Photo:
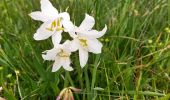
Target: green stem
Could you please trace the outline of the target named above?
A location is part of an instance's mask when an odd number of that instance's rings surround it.
[[[87,70],[88,66],[85,66],[85,71],[84,69],[85,73],[85,77],[86,87],[86,91],[90,93],[90,85],[89,81],[88,72]],[[87,99],[90,100],[91,100],[90,97],[90,95],[87,95]]]
[[[93,89],[95,84],[96,78],[97,68],[100,62],[99,63],[100,55],[97,55],[96,59],[95,60],[93,72],[92,78],[91,89],[92,91]]]

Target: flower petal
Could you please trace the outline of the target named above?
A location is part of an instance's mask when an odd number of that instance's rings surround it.
[[[103,46],[101,42],[100,42],[96,39],[88,39],[87,41],[89,53],[90,52],[97,54],[101,53],[102,46]]]
[[[53,6],[49,0],[42,0],[40,1],[41,5],[41,8],[42,12],[48,16],[49,18],[54,19],[57,17],[58,17],[58,13],[57,9],[53,7]]]
[[[60,60],[61,59],[56,59],[54,63],[52,68],[52,72],[56,72],[57,71],[61,68],[62,64]]]
[[[79,49],[79,54],[80,66],[83,68],[86,64],[88,60],[88,52],[82,48]]]
[[[60,17],[64,20],[68,20],[69,21],[70,20],[70,16],[69,13],[65,12],[61,12],[63,13],[59,13],[58,16],[59,17]]]
[[[74,38],[77,38],[78,36],[76,32],[78,32],[79,29],[78,28],[77,26],[74,25],[72,26],[72,25],[70,25],[71,27],[69,27],[69,29],[67,28],[68,32],[71,38],[72,37],[74,39]],[[65,26],[68,27],[68,26]],[[69,30],[70,29],[70,30]]]
[[[65,32],[74,32],[74,26],[72,22],[68,20],[63,20],[62,22],[64,29]]]
[[[85,16],[85,18],[81,24],[80,23],[79,29],[82,30],[87,30],[85,31],[90,30],[91,30],[95,23],[95,21],[93,17],[88,15],[87,13]]]
[[[44,51],[42,55],[42,58],[45,60],[55,60],[56,56],[56,54],[60,51],[56,48],[52,48],[54,49]]]
[[[73,52],[78,50],[79,46],[78,40],[77,42],[75,39],[71,41],[70,44],[70,50]]]
[[[79,37],[74,33],[76,32],[68,32],[71,38],[72,36],[73,39]]]
[[[99,38],[103,36],[106,32],[107,31],[107,27],[106,24],[102,31],[93,30],[87,31],[86,31],[79,33],[80,35],[90,38]]]
[[[49,38],[54,32],[55,31],[51,31],[46,28],[50,28],[51,26],[51,22],[46,22],[44,23],[43,23],[34,35],[34,39],[37,40],[43,40]]]
[[[72,71],[73,69],[70,65],[71,62],[69,58],[67,59],[62,60],[62,65],[64,69],[68,71]]]
[[[32,19],[44,22],[48,21],[48,17],[46,15],[39,11],[36,11],[29,14],[29,15]]]
[[[62,49],[65,49],[63,50],[69,54],[71,54],[71,46],[70,48],[71,44],[71,41],[70,40],[66,40],[62,45]]]
[[[58,46],[61,41],[62,37],[61,32],[62,34],[62,31],[59,31],[55,32],[52,36],[52,42],[54,46]]]

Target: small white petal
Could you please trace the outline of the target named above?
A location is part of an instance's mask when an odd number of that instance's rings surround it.
[[[99,34],[96,35],[96,38],[100,38],[101,37],[106,33],[107,29],[107,25],[106,24],[102,31],[99,31]]]
[[[71,54],[71,47],[70,47],[71,45],[71,41],[70,40],[66,40],[63,44],[62,47],[63,50],[64,48],[65,52],[66,52],[70,54]]]
[[[72,39],[79,37],[74,33],[76,32],[69,32],[70,37],[74,38]]]
[[[34,35],[34,39],[37,40],[43,40],[49,38],[54,32],[55,31],[51,31],[46,28],[50,28],[51,26],[51,22],[46,22],[44,23],[43,23]]]
[[[36,11],[29,14],[29,15],[32,19],[40,21],[45,22],[49,20],[47,16],[41,12],[40,11]]]
[[[70,40],[66,40],[63,44],[65,47],[70,45]]]
[[[81,24],[80,23],[79,29],[89,31],[87,30],[91,30],[95,23],[95,21],[93,17],[88,15],[87,13],[85,16],[85,18]]]
[[[103,36],[106,32],[107,31],[107,27],[106,24],[102,31],[93,30],[81,32],[80,35],[85,36],[83,37],[94,38],[99,38]]]
[[[70,15],[66,12],[61,12],[63,13],[59,13],[58,16],[59,17],[60,17],[64,20],[65,20],[69,21],[70,19]]]
[[[43,59],[46,60],[55,60],[56,56],[56,54],[60,51],[56,48],[52,48],[54,49],[44,51],[42,55]]]
[[[101,42],[100,42],[96,39],[88,39],[87,41],[89,53],[90,52],[97,54],[101,53],[102,46],[103,46]]]
[[[57,9],[53,7],[53,6],[49,0],[41,0],[40,4],[41,2],[41,7],[42,13],[46,14],[46,15],[50,17],[48,18],[55,19],[57,16],[58,18],[58,13]]]
[[[52,36],[52,42],[54,46],[58,46],[58,45],[61,41],[62,37],[61,32],[62,34],[62,31],[59,31],[55,32]]]
[[[65,32],[74,32],[74,26],[72,22],[68,20],[63,20],[62,22],[64,29]]]
[[[70,50],[73,52],[78,50],[79,46],[79,42],[74,39],[74,40],[71,41]]]
[[[79,54],[80,66],[83,68],[86,64],[88,60],[88,52],[82,48],[79,49]]]
[[[78,37],[78,35],[76,33],[78,29],[77,26],[74,26],[74,28],[72,27],[68,28],[71,29],[71,30],[68,31],[68,32],[70,36],[70,37],[74,38],[73,39]],[[73,28],[74,29],[72,29],[72,28]]]
[[[62,65],[64,69],[68,71],[72,71],[74,69],[70,66],[70,62],[71,63],[69,58],[67,59],[62,60]]]
[[[52,72],[56,72],[57,71],[61,68],[62,64],[60,60],[61,59],[56,59],[54,63],[52,68]]]

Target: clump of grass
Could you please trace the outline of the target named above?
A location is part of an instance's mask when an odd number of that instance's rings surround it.
[[[104,43],[103,53],[97,56],[92,54],[87,65],[84,69],[81,69],[78,61],[78,57],[76,54],[72,56],[74,64],[73,66],[75,71],[71,72],[67,72],[62,69],[55,73],[51,73],[51,62],[44,62],[40,54],[44,50],[49,49],[52,45],[50,40],[47,41],[37,42],[33,40],[33,34],[41,23],[34,22],[28,15],[31,12],[39,9],[39,1],[33,0],[0,0],[0,13],[1,11],[0,20],[0,42],[1,46],[0,51],[0,84],[3,88],[3,90],[0,94],[0,96],[9,100],[26,99],[36,100],[41,99],[45,100],[48,99],[54,100],[62,89],[66,87],[72,86],[83,89],[81,93],[75,93],[74,96],[76,100],[90,100],[94,99],[99,100],[126,99],[135,99],[133,100],[145,99],[168,100],[170,89],[170,65],[169,60],[170,56],[170,44],[169,33],[165,30],[166,26],[170,28],[169,6],[168,0],[139,0],[141,1],[127,0],[123,1],[117,0],[51,0],[56,8],[62,11],[66,10],[71,14],[71,18],[78,26],[84,17],[84,12],[95,16],[96,24],[94,28],[101,29],[106,22],[108,26],[108,30],[104,38],[100,39]]]

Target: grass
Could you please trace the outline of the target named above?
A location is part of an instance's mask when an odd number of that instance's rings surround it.
[[[33,35],[41,23],[33,20],[28,16],[29,13],[40,9],[39,0],[0,0],[0,42],[1,46],[0,53],[0,85],[4,90],[0,93],[0,97],[4,97],[8,100],[54,100],[63,88],[71,86],[82,89],[82,92],[73,94],[76,100],[129,100],[133,99],[136,100],[168,100],[170,96],[170,32],[164,30],[165,28],[170,27],[170,6],[170,0],[50,0],[59,11],[63,11],[67,10],[70,14],[72,21],[78,26],[84,18],[84,13],[87,13],[95,17],[96,23],[94,28],[100,30],[104,27],[105,23],[108,27],[108,30],[104,37],[100,39],[104,46],[101,54],[97,55],[91,54],[87,65],[82,70],[79,64],[78,53],[72,54],[72,59],[74,71],[68,72],[62,69],[52,74],[51,70],[52,62],[44,61],[41,56],[41,52],[48,49],[51,49],[52,44],[50,39],[43,41],[37,41],[33,40]]]

